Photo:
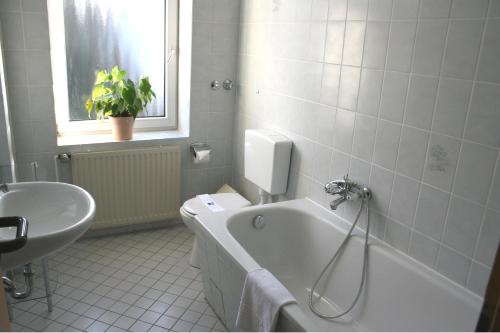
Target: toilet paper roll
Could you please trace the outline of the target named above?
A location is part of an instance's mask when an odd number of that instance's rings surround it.
[[[194,164],[208,163],[210,160],[210,150],[197,150],[199,151],[195,151],[195,152],[192,157],[193,157],[193,160]]]

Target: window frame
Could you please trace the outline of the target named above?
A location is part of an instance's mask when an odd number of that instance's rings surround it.
[[[69,117],[69,103],[67,69],[67,63],[63,0],[47,0],[49,24],[49,30],[54,97],[54,107],[58,136],[79,135],[89,135],[108,134],[111,130],[111,125],[109,119],[95,120],[71,121]],[[165,0],[165,15],[167,19],[165,30],[164,68],[165,116],[159,117],[136,118],[134,126],[134,132],[174,130],[178,128],[179,71],[179,37],[180,29],[179,0]]]

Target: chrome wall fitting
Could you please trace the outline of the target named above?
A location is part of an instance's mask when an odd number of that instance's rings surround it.
[[[211,83],[211,88],[212,90],[216,90],[220,89],[221,85],[219,81],[217,80],[213,80]]]
[[[327,194],[334,195],[338,195],[339,197],[331,202],[330,206],[332,210],[336,210],[340,204],[346,201],[351,201],[359,199],[370,200],[372,195],[370,189],[366,187],[361,186],[354,182],[349,179],[347,174],[343,179],[331,181],[325,185],[324,189]]]
[[[232,80],[228,79],[227,79],[223,81],[223,88],[226,90],[232,90],[233,86],[233,84]]]

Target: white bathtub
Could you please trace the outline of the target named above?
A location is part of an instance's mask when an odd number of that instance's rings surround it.
[[[307,306],[307,292],[344,237],[348,226],[345,222],[321,207],[306,199],[291,201],[198,216],[197,220],[196,233],[202,251],[201,265],[205,295],[216,312],[229,329],[233,330],[243,283],[247,272],[259,267],[264,267],[275,275],[297,299],[298,303],[283,307],[278,325],[278,330],[361,331],[474,331],[482,304],[481,298],[443,276],[375,239],[370,240],[368,273],[365,288],[360,300],[349,316],[338,320],[324,320],[314,315]],[[326,276],[323,294],[341,309],[345,309],[354,297],[359,283],[363,247],[362,234],[357,230],[357,234],[350,242],[331,274]],[[260,231],[252,226],[252,220],[257,215],[262,215],[267,223]]]

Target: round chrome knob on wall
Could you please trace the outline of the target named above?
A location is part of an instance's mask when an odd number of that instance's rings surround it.
[[[215,80],[211,82],[211,88],[212,90],[216,90],[220,89],[221,85],[219,81],[217,80]]]
[[[226,90],[231,90],[233,88],[233,84],[232,80],[228,79],[227,79],[223,81],[223,88]]]

